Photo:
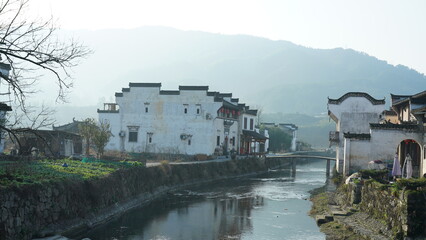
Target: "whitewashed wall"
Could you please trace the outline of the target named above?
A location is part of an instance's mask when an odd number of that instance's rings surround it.
[[[214,97],[208,96],[206,90],[180,90],[179,95],[160,95],[160,87],[131,87],[129,92],[124,91],[122,97],[116,97],[116,102],[119,106],[119,113],[99,113],[99,120],[108,120],[111,125],[113,136],[105,149],[110,150],[123,150],[133,152],[156,152],[190,154],[213,154],[217,144],[217,136],[220,136],[220,144],[223,144],[225,137],[223,119],[217,117],[217,110],[222,106],[222,102],[214,102]],[[229,133],[228,138],[236,137],[236,145],[239,141],[238,136],[238,122],[236,121],[231,127]],[[137,128],[137,142],[129,142],[129,131],[132,126]],[[124,132],[125,138],[120,138],[119,133]],[[192,137],[182,139],[181,134]],[[149,112],[144,112],[147,106]],[[201,111],[197,115],[197,108]],[[150,136],[152,141],[148,142]],[[187,113],[184,112],[187,107]]]
[[[336,148],[336,167],[339,172],[342,172],[344,167],[344,140],[343,133],[351,132],[352,133],[370,133],[369,123],[379,123],[381,113],[385,110],[385,104],[381,104],[375,105],[366,98],[361,96],[352,96],[354,97],[349,97],[344,100],[339,104],[328,104],[328,110],[337,118],[336,127],[336,131],[339,131],[339,144]]]
[[[370,154],[371,147],[370,140],[365,140],[351,139],[345,138],[344,143],[345,147],[344,148],[344,170],[343,174],[348,175],[361,169],[368,169],[368,162],[371,161]]]

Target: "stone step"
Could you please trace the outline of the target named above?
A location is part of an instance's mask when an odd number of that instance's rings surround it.
[[[315,216],[315,219],[318,226],[322,225],[322,224],[330,222],[334,220],[333,216],[325,215],[319,215]]]
[[[346,211],[340,210],[332,210],[331,212],[333,216],[347,216],[350,214]]]

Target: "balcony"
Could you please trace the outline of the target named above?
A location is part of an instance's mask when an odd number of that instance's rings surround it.
[[[337,131],[330,131],[329,134],[329,139],[330,145],[337,144],[339,143],[339,132]]]
[[[98,109],[97,112],[100,113],[119,113],[119,108],[118,104],[114,103],[104,103],[104,109],[102,110]]]

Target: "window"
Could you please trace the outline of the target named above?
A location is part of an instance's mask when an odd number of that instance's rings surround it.
[[[250,130],[253,130],[254,128],[254,120],[252,117],[250,120]]]
[[[232,146],[235,146],[235,137],[232,137]]]
[[[137,142],[138,140],[138,132],[136,132],[130,131],[129,134],[129,140],[127,141],[132,142]]]
[[[187,114],[188,112],[188,104],[184,104],[184,114]]]
[[[201,106],[202,105],[198,104],[196,106],[196,113],[197,115],[201,114]]]
[[[148,113],[149,111],[149,103],[144,103],[145,109],[145,113]]]
[[[247,117],[244,117],[244,129],[247,129]]]
[[[191,139],[188,140],[188,145],[191,145]]]
[[[138,140],[138,133],[139,127],[137,126],[128,126],[129,132],[129,136],[128,141],[131,142],[137,142]]]
[[[217,136],[217,146],[220,146],[220,136]]]
[[[147,132],[147,141],[148,143],[152,143],[152,140],[153,132]]]

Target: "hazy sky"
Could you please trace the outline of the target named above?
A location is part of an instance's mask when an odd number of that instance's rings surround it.
[[[169,26],[184,30],[197,30],[216,33],[231,34],[244,34],[258,36],[276,40],[287,40],[300,45],[316,48],[334,48],[339,47],[350,48],[367,53],[395,65],[402,64],[426,74],[426,13],[426,0],[350,0],[232,0],[217,0],[213,1],[191,0],[153,0],[149,1],[139,0],[122,0],[118,1],[102,0],[31,0],[31,11],[42,16],[51,15],[55,17],[62,28],[69,29],[133,28],[150,25],[161,26]]]

